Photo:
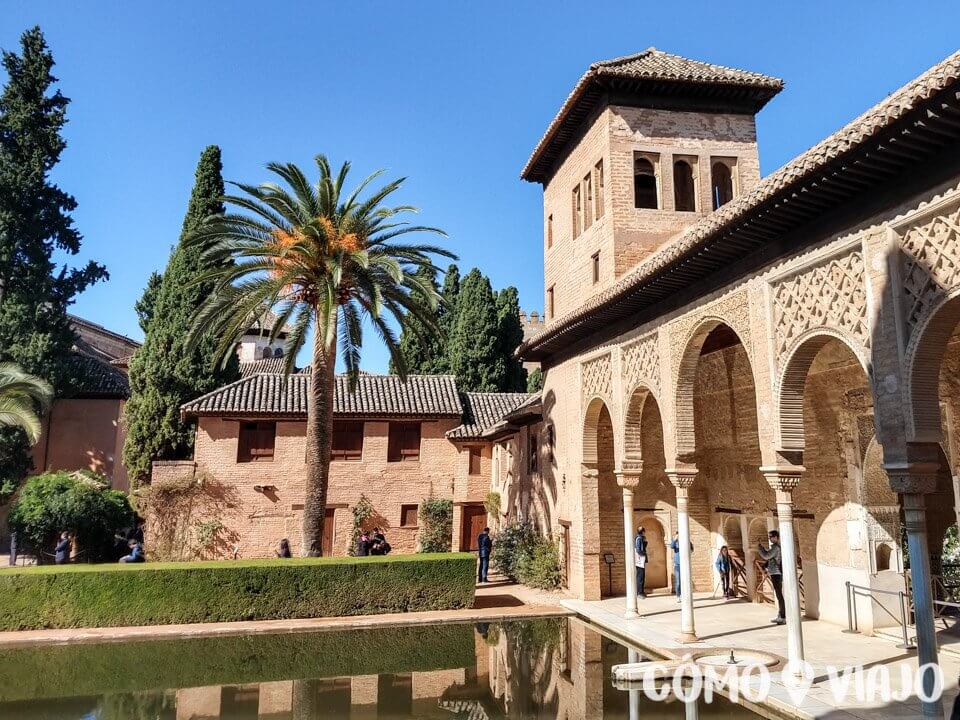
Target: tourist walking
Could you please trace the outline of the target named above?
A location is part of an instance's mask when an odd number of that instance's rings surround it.
[[[671,545],[674,555],[674,577],[676,601],[681,603],[681,583],[679,543],[679,533],[675,532]],[[690,546],[690,552],[693,553],[693,545],[691,541]]]
[[[69,562],[71,549],[71,543],[68,531],[63,531],[60,536],[59,542],[56,546],[54,556],[55,564],[65,564]]]
[[[493,545],[492,540],[489,535],[489,528],[486,526],[478,536],[477,541],[479,561],[478,570],[478,583],[484,583],[488,582],[488,573],[490,557]]]
[[[732,565],[728,546],[724,545],[720,549],[715,562],[715,567],[721,578],[724,599],[732,597],[730,579],[730,573]]]
[[[276,556],[279,558],[292,558],[292,555],[288,539],[281,539],[278,544],[278,547],[276,551]]]
[[[778,605],[778,615],[770,622],[780,625],[785,623],[785,607],[782,589],[782,563],[779,531],[772,530],[768,533],[769,543],[769,549],[765,549],[762,544],[758,546],[759,555],[766,563],[766,570],[771,579]]]
[[[646,598],[645,591],[645,568],[647,560],[647,541],[645,537],[645,528],[641,526],[637,531],[635,542],[635,556],[636,576],[637,594],[639,598]]]
[[[356,543],[356,556],[365,557],[370,555],[371,547],[372,544],[367,531],[361,531]]]

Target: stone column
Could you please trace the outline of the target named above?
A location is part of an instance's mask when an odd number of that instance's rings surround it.
[[[755,598],[757,581],[755,563],[755,550],[750,547],[749,529],[750,517],[741,514],[740,521],[741,538],[744,558],[746,580],[748,599],[753,602]]]
[[[787,633],[787,651],[788,661],[793,664],[795,674],[802,675],[801,663],[805,660],[802,637],[799,586],[797,571],[796,543],[793,522],[793,505],[792,492],[799,484],[804,469],[801,465],[787,467],[764,467],[759,469],[775,492],[781,551],[783,591],[784,595]]]
[[[666,473],[676,490],[678,543],[680,559],[681,613],[680,643],[697,642],[695,631],[693,608],[693,594],[690,549],[690,532],[688,508],[688,492],[696,477],[697,471],[694,465],[667,469]]]
[[[933,595],[926,522],[925,495],[934,491],[939,464],[930,462],[897,465],[885,465],[891,488],[901,494],[907,536],[919,666],[938,663],[938,652],[933,610]],[[923,703],[923,713],[925,717],[942,717],[941,702]],[[929,672],[924,674],[924,687],[929,694],[934,678]]]
[[[635,531],[634,514],[634,489],[638,486],[642,469],[642,462],[624,462],[622,468],[615,473],[623,495],[623,513],[626,587],[625,610],[625,618],[634,618],[638,616],[637,607],[637,596],[638,592],[634,559],[634,535]]]

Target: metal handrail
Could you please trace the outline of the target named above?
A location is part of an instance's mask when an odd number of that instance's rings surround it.
[[[857,595],[874,600],[874,594],[893,595],[898,597],[900,612],[899,620],[883,605],[878,603],[880,608],[901,625],[903,642],[899,647],[905,649],[912,649],[916,647],[909,639],[906,608],[907,594],[901,590],[887,590],[858,585],[846,581],[848,628],[847,633],[860,633],[855,599]]]

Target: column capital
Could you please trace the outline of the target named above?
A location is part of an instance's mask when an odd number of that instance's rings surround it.
[[[622,488],[636,488],[639,484],[642,472],[643,462],[639,460],[626,460],[621,463],[621,467],[614,472],[618,483]]]
[[[673,485],[678,489],[686,490],[690,488],[697,477],[698,471],[695,465],[689,464],[675,466],[671,468],[667,468],[665,472]]]
[[[900,494],[925,494],[935,492],[937,477],[941,465],[937,462],[904,462],[902,463],[884,463],[884,469],[887,474],[889,483],[892,490]]]
[[[805,467],[798,465],[761,466],[759,470],[767,481],[769,486],[776,492],[792,492],[799,486],[802,476],[805,471]]]

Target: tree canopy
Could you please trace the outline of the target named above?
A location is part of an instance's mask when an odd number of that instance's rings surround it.
[[[76,336],[66,311],[77,295],[93,284],[108,277],[105,267],[91,260],[81,267],[58,266],[53,254],[77,255],[83,240],[70,215],[77,205],[75,198],[51,180],[50,175],[67,145],[62,135],[69,100],[55,87],[58,81],[52,72],[55,63],[41,30],[36,26],[21,35],[19,53],[4,50],[1,61],[7,77],[0,99],[0,361],[14,362],[26,372],[50,383],[58,396],[70,395],[82,381],[81,367],[71,359]],[[31,467],[25,435],[21,429],[0,430],[0,495],[12,490]]]
[[[136,309],[145,330],[145,342],[131,359],[129,371],[131,397],[124,410],[128,430],[123,453],[128,473],[135,483],[147,481],[153,459],[180,459],[190,456],[194,439],[194,423],[181,419],[179,408],[184,403],[238,378],[238,363],[235,357],[223,366],[215,352],[217,341],[212,335],[206,334],[194,345],[188,347],[188,336],[197,314],[215,285],[211,280],[203,281],[206,271],[201,248],[184,242],[206,219],[224,213],[222,198],[224,191],[220,148],[210,145],[202,152],[195,173],[195,182],[178,241],[162,275],[153,274]]]

